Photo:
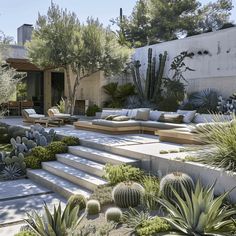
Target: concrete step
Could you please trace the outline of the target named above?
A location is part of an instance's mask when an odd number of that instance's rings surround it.
[[[104,163],[119,164],[128,164],[132,165],[137,166],[139,165],[139,161],[134,159],[110,153],[100,150],[82,146],[70,146],[68,150],[69,153],[91,160],[101,163],[106,164]]]
[[[97,162],[92,161],[88,159],[83,158],[72,154],[67,153],[65,154],[58,154],[56,155],[57,161],[58,161],[65,164],[80,170],[87,172],[87,173],[101,177],[105,174],[104,167],[105,169],[105,165],[101,164]]]
[[[64,164],[57,161],[53,161],[49,162],[43,162],[42,164],[42,168],[53,174],[61,177],[75,184],[77,184],[83,187],[92,191],[99,185],[103,185],[107,183],[104,179],[95,176],[83,171]]]
[[[34,169],[27,169],[27,176],[31,179],[37,183],[38,183],[59,194],[67,199],[72,195],[75,194],[81,194],[87,198],[89,197],[91,193],[89,190],[82,187],[64,179],[56,175],[49,173],[49,172],[42,169],[32,170]]]

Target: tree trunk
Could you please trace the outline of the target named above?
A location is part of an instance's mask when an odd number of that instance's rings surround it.
[[[75,103],[76,99],[76,95],[77,89],[79,85],[80,80],[80,76],[79,71],[76,76],[76,77],[73,89],[72,96],[72,114],[74,114]]]
[[[73,96],[71,81],[70,72],[70,66],[66,66],[65,70],[67,83],[68,90],[68,94],[67,101],[66,110],[68,113],[73,114],[72,112]]]

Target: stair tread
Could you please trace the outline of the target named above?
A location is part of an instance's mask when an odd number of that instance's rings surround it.
[[[106,157],[107,158],[113,159],[127,164],[136,162],[139,160],[137,160],[114,154],[104,151],[87,147],[81,146],[70,146],[69,149],[69,153],[71,149],[72,150],[76,150],[86,152],[97,155]]]
[[[41,178],[64,189],[74,194],[81,194],[85,196],[85,197],[89,197],[91,193],[91,192],[83,187],[82,187],[62,178],[51,173],[45,170],[41,169],[34,170],[32,169],[27,169],[27,173],[30,173],[36,175]]]
[[[61,172],[63,172],[65,173],[73,176],[79,178],[96,185],[103,185],[107,183],[105,180],[99,177],[94,176],[87,173],[81,170],[79,170],[70,166],[61,163],[57,161],[52,161],[48,162],[43,162],[43,167],[46,166],[56,169]]]
[[[102,171],[104,169],[105,165],[99,163],[94,161],[92,161],[88,159],[78,156],[68,153],[64,153],[66,154],[57,154],[56,156],[60,158],[68,159],[75,162],[85,165],[89,166],[90,167],[98,169]]]

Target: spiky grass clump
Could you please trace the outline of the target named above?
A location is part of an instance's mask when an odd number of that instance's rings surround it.
[[[95,215],[99,213],[101,209],[99,201],[95,200],[89,200],[86,205],[86,210],[89,216],[90,215]]]
[[[203,163],[218,167],[227,170],[232,171],[236,171],[236,121],[235,116],[231,122],[226,121],[220,122],[214,122],[210,124],[201,127],[198,131],[199,135],[204,142],[213,146],[210,148],[205,152],[201,152],[198,157],[197,160]]]
[[[121,221],[122,215],[123,215],[121,210],[120,209],[120,208],[115,207],[111,207],[110,209],[109,207],[105,213],[105,217],[107,221],[110,221],[117,222],[117,223]]]

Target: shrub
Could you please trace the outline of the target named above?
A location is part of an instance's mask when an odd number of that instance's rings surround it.
[[[40,146],[36,146],[38,147],[33,148],[30,154],[31,156],[35,156],[37,158],[41,159],[43,161],[49,161],[54,160],[54,156],[52,155],[51,154],[48,150],[47,148]]]
[[[75,206],[76,208],[78,205],[80,210],[85,209],[87,200],[86,199],[83,195],[79,194],[75,194],[71,196],[70,197],[67,202],[70,206],[72,210]]]
[[[191,192],[194,188],[194,183],[191,177],[188,175],[184,173],[180,172],[175,172],[168,174],[161,179],[160,184],[160,191],[163,196],[169,201],[171,202],[175,201],[175,197],[174,190],[183,198],[185,197],[182,186],[184,186],[189,194],[191,194]]]
[[[112,191],[113,187],[112,186],[104,185],[100,185],[102,186],[98,186],[91,195],[90,198],[90,199],[94,199],[99,201],[101,205],[101,206],[111,204],[114,202],[112,198]]]
[[[144,220],[137,229],[137,235],[142,236],[148,236],[155,235],[158,233],[165,232],[171,230],[171,227],[169,223],[165,220],[159,217],[155,217],[155,218]]]
[[[115,186],[112,192],[112,197],[116,205],[122,208],[134,207],[138,206],[141,202],[143,195],[145,191],[143,187],[139,184],[135,182],[122,182]]]
[[[101,209],[99,201],[95,200],[89,200],[86,205],[86,210],[89,216],[90,215],[94,215],[99,213]]]
[[[41,169],[41,163],[42,161],[40,157],[32,156],[33,155],[29,155],[25,157],[24,160],[25,163],[27,168],[36,169]]]
[[[101,111],[101,107],[100,109],[97,105],[93,104],[95,105],[88,106],[86,113],[87,116],[95,116],[96,114],[96,112],[100,112]]]
[[[109,207],[105,213],[105,217],[107,221],[120,222],[120,221],[122,217],[122,212],[119,208],[115,207],[111,207],[110,209]]]
[[[159,179],[157,177],[149,175],[150,176],[144,176],[142,180],[141,179],[141,183],[145,190],[143,197],[143,201],[144,205],[148,207],[150,209],[156,209],[157,205],[157,198],[159,197],[160,185]]]
[[[16,234],[14,235],[17,236],[37,236],[34,232],[30,231],[22,231]]]
[[[120,165],[116,165],[106,164],[105,169],[105,176],[106,180],[108,180],[111,185],[115,185],[121,182],[128,181],[134,181],[139,182],[143,176],[144,174],[145,173],[141,170],[139,168],[124,164]]]
[[[66,137],[65,137],[60,141],[66,144],[68,146],[76,146],[80,144],[80,142],[79,138],[70,136]]]
[[[56,142],[53,142],[46,147],[47,149],[50,153],[50,155],[54,155],[55,156],[56,154],[63,153],[67,153],[68,149],[67,145],[63,142],[59,141],[54,141]]]

